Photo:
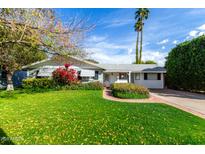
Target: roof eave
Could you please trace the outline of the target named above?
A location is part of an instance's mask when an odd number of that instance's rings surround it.
[[[143,73],[166,73],[166,71],[140,71]]]

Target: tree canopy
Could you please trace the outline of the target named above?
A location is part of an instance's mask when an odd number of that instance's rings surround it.
[[[62,55],[73,55],[84,56],[85,52],[81,49],[81,42],[84,36],[84,33],[89,30],[93,26],[88,26],[85,19],[80,19],[76,17],[69,17],[66,22],[62,22],[61,18],[57,16],[53,9],[5,9],[1,8],[0,11],[0,65],[6,70],[8,77],[7,79],[8,83],[11,82],[11,78],[14,72],[19,69],[23,66],[31,63],[45,58],[47,53],[58,53]]]
[[[140,8],[136,10],[135,14],[135,18],[136,22],[134,26],[134,28],[137,33],[136,49],[136,59],[135,63],[139,64],[142,63],[142,56],[143,36],[144,20],[147,20],[149,16],[150,12],[149,9],[145,8]],[[139,42],[140,44],[140,49],[139,46]]]
[[[152,60],[148,60],[146,61],[141,61],[141,64],[156,64],[158,63]],[[136,62],[132,63],[135,64],[136,64]]]
[[[205,35],[199,37],[189,41],[184,42],[178,45],[174,48],[171,51],[168,55],[167,60],[165,66],[167,70],[167,83],[170,88],[180,89],[192,91],[205,91]]]
[[[152,60],[148,60],[146,61],[142,61],[142,64],[156,64],[158,63]]]

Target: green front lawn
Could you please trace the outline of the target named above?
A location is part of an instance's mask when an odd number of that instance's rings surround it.
[[[15,97],[9,98],[0,98],[0,134],[1,144],[85,144],[205,144],[205,120],[199,118],[190,114],[166,105],[160,104],[135,104],[121,103],[109,101],[102,98],[102,91],[74,91],[53,91],[41,93],[25,94],[16,94]],[[11,141],[7,141],[10,137]],[[4,137],[7,137],[6,142]],[[5,142],[2,142],[3,138]]]

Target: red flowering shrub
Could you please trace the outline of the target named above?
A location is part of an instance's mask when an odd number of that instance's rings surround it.
[[[65,66],[66,70],[67,69],[72,65],[67,63],[63,65]]]
[[[77,71],[71,68],[68,68],[72,65],[66,64],[65,63],[65,68],[59,68],[57,69],[52,73],[53,79],[56,83],[63,85],[75,83],[77,83],[78,79],[78,76]]]

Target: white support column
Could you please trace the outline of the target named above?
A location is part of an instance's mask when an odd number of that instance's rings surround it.
[[[114,82],[118,82],[120,78],[120,74],[118,73],[116,73],[116,81]]]
[[[28,70],[26,72],[27,74],[27,76],[28,78],[30,74]]]
[[[127,82],[131,83],[131,71],[129,71],[129,81]]]
[[[162,72],[161,75],[162,88],[162,89],[166,88],[164,86],[165,81],[164,80],[164,74]]]

